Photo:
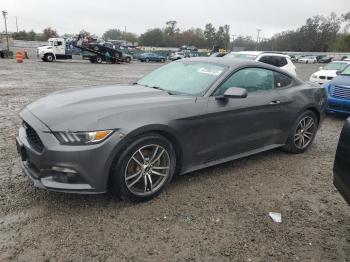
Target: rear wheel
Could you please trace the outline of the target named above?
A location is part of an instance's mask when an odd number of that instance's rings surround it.
[[[166,60],[162,58],[160,61],[160,62],[164,63],[165,61]]]
[[[148,134],[140,137],[128,146],[121,156],[112,174],[113,187],[121,197],[133,201],[140,202],[149,200],[161,193],[162,190],[168,185],[171,180],[175,170],[176,160],[175,152],[171,143],[165,138],[157,134]]]
[[[99,57],[96,57],[95,61],[97,61],[95,62],[100,64],[104,61],[103,60],[102,58],[98,56]]]
[[[149,63],[151,61],[149,60],[151,59],[147,58],[146,57],[145,62]]]
[[[125,62],[130,63],[131,62],[131,58],[130,57],[126,57],[125,60]]]
[[[284,147],[285,150],[291,153],[295,153],[296,154],[305,152],[312,144],[317,132],[318,128],[318,120],[314,112],[308,110],[299,116],[289,136],[286,144]]]

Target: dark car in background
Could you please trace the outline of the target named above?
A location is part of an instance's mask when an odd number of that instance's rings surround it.
[[[164,62],[166,61],[166,57],[153,53],[144,53],[140,55],[138,59],[140,60],[138,61],[145,62]]]
[[[329,56],[325,56],[325,57],[319,59],[318,62],[321,63],[329,63],[333,61],[334,57]]]
[[[339,139],[336,155],[335,159],[333,173],[334,171],[334,184],[346,201],[350,206],[350,118],[348,118],[345,123]]]
[[[336,76],[326,87],[328,95],[328,101],[327,112],[332,113],[337,113],[346,114],[350,115],[350,65],[344,69],[344,70],[340,72],[338,71]]]
[[[55,191],[75,193],[103,193],[112,187],[121,197],[135,201],[144,201],[155,197],[168,185],[175,174],[185,174],[190,172],[276,148],[282,147],[285,151],[296,154],[305,152],[312,144],[325,113],[326,101],[326,93],[324,88],[304,82],[283,70],[267,64],[246,60],[218,58],[189,58],[170,63],[150,73],[132,85],[117,85],[66,89],[47,96],[27,106],[20,114],[22,121],[17,140],[17,147],[25,173],[33,180],[35,186]]]

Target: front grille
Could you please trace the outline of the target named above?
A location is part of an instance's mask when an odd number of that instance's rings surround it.
[[[333,86],[331,90],[331,96],[333,97],[345,99],[350,99],[350,86]]]
[[[28,123],[24,122],[23,121],[23,125],[26,131],[26,133],[28,141],[34,149],[40,152],[43,150],[44,146],[40,138],[37,133]]]
[[[327,80],[332,80],[333,78],[334,77],[329,77],[328,75]]]
[[[326,79],[326,77],[324,76],[319,76],[319,79]]]

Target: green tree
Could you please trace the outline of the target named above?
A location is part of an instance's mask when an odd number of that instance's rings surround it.
[[[216,32],[216,30],[214,26],[210,23],[209,23],[205,25],[204,35],[207,45],[209,48],[213,48],[215,44]]]
[[[158,28],[154,28],[147,31],[139,37],[139,40],[142,45],[149,46],[153,46],[157,47],[164,46],[164,34],[162,30]]]
[[[107,41],[108,40],[119,40],[123,39],[123,32],[121,30],[117,29],[111,29],[107,30],[103,35],[102,38]]]

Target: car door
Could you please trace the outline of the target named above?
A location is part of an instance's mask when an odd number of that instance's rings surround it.
[[[207,161],[218,159],[233,155],[240,154],[250,151],[273,147],[281,143],[280,139],[281,135],[280,120],[280,96],[275,86],[273,71],[261,68],[244,68],[234,73],[221,84],[208,101],[208,116],[207,123],[209,134],[206,140],[208,144],[206,154]],[[248,93],[247,98],[239,98],[217,99],[223,96],[226,90],[231,87],[236,87],[245,88]]]
[[[345,123],[342,131],[340,137],[338,145],[335,159],[333,173],[334,171],[334,184],[346,201],[350,206],[350,161],[349,157],[350,153],[350,117]]]

